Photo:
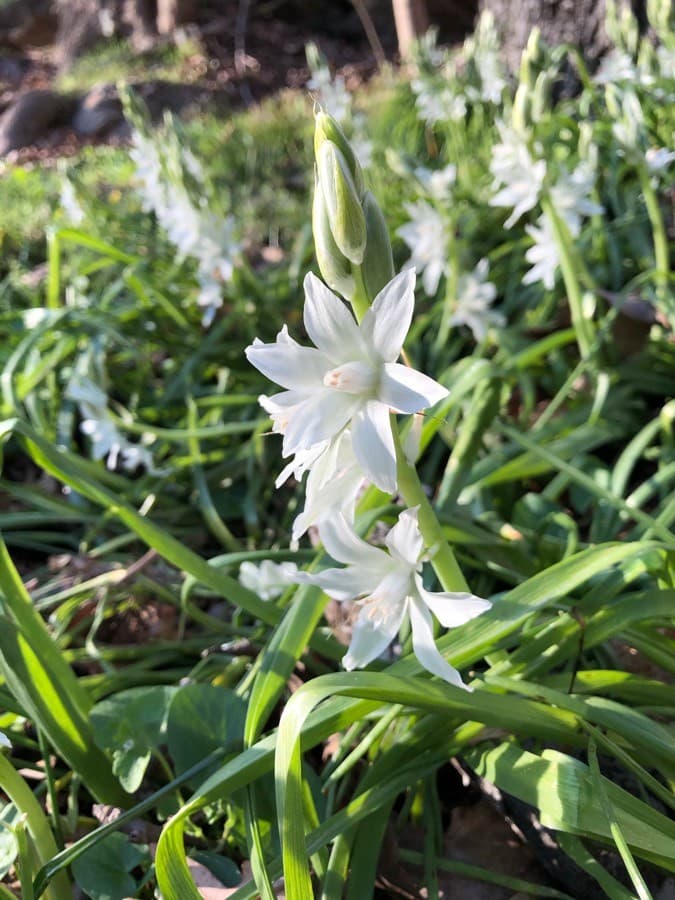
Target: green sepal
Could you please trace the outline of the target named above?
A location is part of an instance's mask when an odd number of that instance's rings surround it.
[[[363,209],[365,216],[367,237],[366,246],[361,269],[362,278],[368,295],[371,301],[393,278],[395,274],[391,244],[386,221],[380,208],[372,193],[367,191],[363,199]]]
[[[321,189],[317,180],[314,193],[312,212],[312,226],[315,244],[315,252],[318,265],[323,279],[330,288],[349,300],[353,296],[355,289],[355,281],[352,274],[350,261],[342,254],[335,242],[331,230],[326,206]]]

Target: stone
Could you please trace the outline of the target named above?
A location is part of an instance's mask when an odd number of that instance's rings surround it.
[[[13,103],[7,108],[0,118],[0,156],[6,155],[11,151],[32,145],[47,134],[51,128],[68,123],[78,100],[72,96],[61,94],[51,90],[37,89],[27,91],[17,96]]]
[[[111,84],[99,84],[90,89],[83,98],[79,101],[71,122],[72,127],[81,136],[96,136],[104,134],[119,125],[123,118],[122,106],[117,93],[115,86]]]

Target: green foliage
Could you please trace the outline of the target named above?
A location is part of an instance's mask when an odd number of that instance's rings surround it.
[[[430,897],[444,868],[542,896],[571,896],[550,886],[524,883],[442,857],[437,773],[455,755],[501,789],[532,805],[566,854],[611,897],[645,896],[651,867],[673,870],[672,783],[674,548],[675,357],[669,248],[663,249],[671,176],[646,170],[646,149],[667,148],[675,123],[653,46],[636,45],[625,22],[615,38],[647,78],[612,92],[579,68],[581,95],[553,106],[549,93],[565,51],[530,42],[519,87],[504,81],[487,97],[481,75],[492,37],[486,25],[459,58],[421,47],[420,79],[456,116],[424,121],[415,92],[405,80],[383,76],[358,97],[373,145],[362,185],[344,136],[323,180],[344,179],[330,203],[350,205],[355,178],[367,225],[400,268],[410,256],[399,229],[422,200],[439,215],[447,241],[442,275],[428,291],[420,274],[415,318],[405,350],[412,365],[440,379],[451,393],[430,415],[405,424],[398,450],[401,494],[420,511],[438,582],[492,598],[491,611],[436,639],[440,651],[469,681],[473,694],[428,678],[401,633],[401,653],[355,674],[338,671],[344,648],[324,619],[328,597],[306,583],[269,600],[238,582],[242,562],[292,561],[313,571],[329,563],[310,540],[287,546],[302,490],[291,483],[275,490],[280,445],[256,399],[270,386],[243,358],[255,336],[269,342],[284,324],[300,336],[302,277],[313,268],[311,227],[311,101],[294,93],[223,120],[211,114],[161,127],[169,162],[188,149],[201,164],[215,212],[233,211],[244,248],[232,277],[218,282],[220,306],[207,329],[197,306],[198,272],[136,195],[138,177],[126,149],[89,148],[66,172],[83,216],[76,225],[57,204],[63,172],[10,169],[0,185],[0,230],[5,259],[0,286],[1,530],[8,549],[0,561],[0,726],[14,745],[0,760],[0,785],[12,802],[2,811],[1,866],[19,865],[24,886],[67,895],[67,870],[90,897],[148,896],[157,888],[167,900],[200,897],[187,865],[190,856],[230,887],[240,884],[242,862],[250,861],[253,877],[234,897],[272,896],[283,873],[288,897],[371,897],[384,835],[400,846],[401,859],[422,866]],[[505,209],[492,205],[497,121],[522,129],[531,158],[547,163],[541,196],[510,229]],[[479,335],[453,321],[464,280],[486,259],[498,314]],[[524,282],[532,226],[549,210],[559,259],[552,286]],[[556,184],[596,153],[592,199],[604,208],[569,224]],[[356,524],[366,537],[395,522],[397,505],[371,486],[359,499]],[[104,50],[74,69],[71,86],[87,84],[96,68],[118,74],[128,66],[128,47]],[[615,131],[634,90],[642,113],[637,150],[621,145]],[[141,839],[124,834],[137,821],[161,830],[154,867]],[[596,860],[597,846],[614,847],[626,870],[625,885]],[[126,807],[118,819],[95,827],[91,806],[96,799]],[[339,239],[353,257],[363,252],[358,222],[348,220]],[[456,166],[452,187],[434,197],[425,184],[448,166]],[[369,261],[367,294],[389,277],[389,260]],[[46,784],[35,789],[17,771],[28,762],[45,767]],[[410,827],[425,830],[425,853],[405,847]],[[332,274],[338,288],[353,281],[351,265]],[[147,65],[180,67],[175,50]],[[372,215],[371,198],[381,205],[386,225]],[[357,137],[355,114],[344,130]]]

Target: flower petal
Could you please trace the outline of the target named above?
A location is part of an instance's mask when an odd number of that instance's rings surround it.
[[[375,608],[369,603],[367,598],[356,622],[353,627],[352,638],[348,652],[342,659],[344,667],[349,671],[355,668],[364,667],[374,659],[381,655],[398,633],[404,618],[407,604],[404,597],[399,603],[388,605],[387,614],[384,618],[374,614]]]
[[[388,407],[377,401],[369,401],[356,414],[352,420],[352,442],[355,455],[368,480],[387,493],[397,492],[396,459]]]
[[[391,528],[385,540],[392,555],[404,562],[414,570],[418,565],[423,548],[423,540],[419,529],[418,516],[419,507],[413,507],[400,513],[397,523]]]
[[[382,289],[365,315],[361,324],[361,331],[381,359],[387,362],[394,362],[399,356],[411,323],[414,305],[415,272],[413,268],[404,270],[396,276]]]
[[[321,394],[312,395],[292,409],[288,416],[283,446],[283,455],[287,456],[302,450],[308,449],[318,443],[329,440],[339,434],[352,417],[362,401],[350,394],[333,391],[324,388]]]
[[[361,355],[362,340],[357,322],[344,303],[313,274],[309,273],[304,280],[305,297],[304,322],[307,333],[315,345],[335,362],[341,362]]]
[[[257,339],[245,351],[248,361],[271,380],[285,388],[310,393],[323,389],[323,375],[333,367],[332,361],[322,352],[312,347],[304,347],[291,339],[285,325],[275,343],[265,344]]]
[[[488,610],[492,606],[491,602],[468,593],[438,592],[430,592],[423,588],[421,578],[418,574],[415,579],[417,589],[421,599],[445,628],[452,628],[460,626]]]
[[[434,641],[431,616],[429,611],[419,599],[412,597],[409,604],[412,633],[413,650],[418,660],[427,671],[458,687],[471,691],[472,689],[463,682],[460,673],[448,663],[440,653]]]
[[[319,535],[325,549],[332,558],[343,563],[376,570],[380,573],[390,568],[389,556],[383,551],[369,544],[360,538],[350,527],[342,514],[338,511],[334,516],[322,522],[319,527]],[[384,576],[380,574],[378,580]]]
[[[332,598],[338,601],[344,601],[351,600],[369,593],[380,583],[381,578],[371,570],[355,566],[349,566],[345,568],[330,568],[316,574],[308,573],[303,573],[302,581],[319,587]]]
[[[449,391],[433,379],[407,366],[396,363],[385,363],[378,391],[378,399],[398,412],[405,413],[416,413],[433,405],[448,396]]]

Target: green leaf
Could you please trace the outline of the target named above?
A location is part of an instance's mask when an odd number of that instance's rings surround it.
[[[90,720],[94,729],[96,742],[100,748],[111,753],[113,760],[113,771],[119,778],[124,788],[132,794],[140,787],[153,750],[164,741],[169,706],[177,689],[169,686],[153,686],[129,689],[120,692],[99,702],[90,712]]]
[[[203,865],[226,887],[234,887],[241,883],[242,878],[240,870],[234,862],[227,857],[210,852],[202,851],[195,851],[191,856],[197,861]]]
[[[150,859],[146,848],[132,844],[124,834],[113,833],[103,839],[73,862],[72,868],[76,881],[85,893],[93,900],[122,900],[136,895],[139,882],[129,873],[138,866],[144,863],[149,863]]]
[[[208,684],[197,683],[185,685],[177,690],[169,707],[166,731],[168,747],[178,773],[182,773],[217,749],[229,746],[232,750],[239,749],[242,743],[246,706],[243,700],[229,689]]]

